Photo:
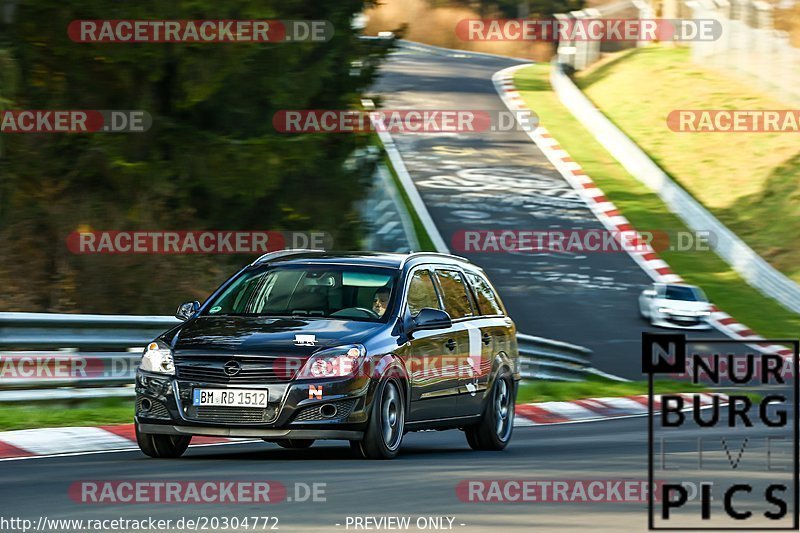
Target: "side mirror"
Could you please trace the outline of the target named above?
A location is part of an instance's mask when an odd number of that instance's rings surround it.
[[[182,320],[186,320],[193,316],[198,310],[199,312],[200,304],[198,301],[194,301],[181,304],[177,309],[175,317]]]
[[[452,326],[452,321],[450,316],[447,312],[437,309],[425,307],[421,309],[416,316],[417,317],[412,318],[412,331],[423,330],[428,330],[448,328]]]

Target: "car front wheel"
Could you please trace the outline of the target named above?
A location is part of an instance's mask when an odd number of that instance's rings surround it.
[[[183,455],[191,441],[191,436],[177,436],[169,435],[141,433],[137,424],[135,430],[138,445],[141,451],[148,456],[155,458],[177,458]]]
[[[372,459],[391,459],[397,455],[403,438],[405,419],[405,402],[399,387],[395,381],[388,380],[381,383],[376,393],[368,426],[362,441],[351,441],[351,447],[360,453],[362,457]]]
[[[468,443],[472,449],[479,450],[498,451],[504,449],[510,441],[513,430],[515,400],[514,395],[514,383],[509,373],[501,373],[495,380],[489,400],[486,405],[480,422],[464,429]]]

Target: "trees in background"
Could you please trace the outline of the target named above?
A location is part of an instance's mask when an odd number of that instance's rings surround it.
[[[250,257],[213,255],[173,256],[111,255],[76,255],[67,250],[66,235],[78,229],[109,230],[222,229],[265,230],[316,230],[330,232],[338,249],[355,248],[359,242],[359,219],[353,204],[365,194],[365,171],[342,164],[352,151],[368,142],[365,135],[335,134],[283,135],[272,130],[272,114],[281,109],[342,109],[356,106],[361,91],[369,86],[382,53],[359,41],[350,19],[364,8],[363,0],[253,0],[228,3],[209,0],[120,2],[113,0],[37,0],[16,5],[12,20],[0,18],[0,109],[137,109],[149,111],[154,121],[150,132],[134,134],[17,134],[0,136],[0,310],[169,314],[180,301],[201,298]],[[323,19],[334,23],[335,36],[323,43],[131,44],[79,44],[68,39],[67,24],[76,19]],[[350,72],[353,61],[363,61],[367,67]]]
[[[500,16],[506,18],[529,17],[549,17],[557,13],[562,13],[585,8],[586,0],[429,0],[434,6],[460,5],[476,9],[483,16]]]

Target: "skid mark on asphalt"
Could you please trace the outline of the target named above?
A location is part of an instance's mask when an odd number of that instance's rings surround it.
[[[604,371],[633,378],[630,361],[637,360],[643,322],[639,319],[636,303],[640,290],[650,283],[650,279],[626,253],[519,253],[468,251],[454,245],[454,236],[466,230],[606,230],[576,190],[561,175],[523,131],[488,131],[479,133],[451,133],[393,134],[394,141],[414,182],[441,235],[453,253],[464,256],[486,270],[504,300],[520,331],[588,346],[596,351],[595,364]],[[502,60],[474,62],[455,58],[421,54],[396,61],[394,55],[381,69],[381,76],[375,87],[385,109],[446,109],[507,111],[490,78],[505,66]],[[612,330],[616,336],[630,339],[630,346],[606,355],[604,340]]]
[[[578,230],[603,228],[577,192],[553,170],[535,165],[509,165],[519,157],[517,145],[506,143],[499,147],[476,139],[474,134],[457,134],[447,141],[435,134],[425,138],[419,136],[397,135],[395,141],[424,200],[442,226],[463,229],[489,229],[546,230],[554,227]],[[641,286],[641,271],[626,258],[616,263],[627,264],[627,268],[603,268],[601,273],[593,270],[604,261],[576,253],[503,252],[485,255],[500,256],[510,267],[511,275],[497,283],[504,292],[522,294],[534,291],[563,295],[594,291],[637,292]],[[477,146],[488,144],[494,147],[484,151],[464,144],[471,142]],[[467,253],[450,242],[453,253]],[[491,259],[487,258],[483,266],[491,271]]]

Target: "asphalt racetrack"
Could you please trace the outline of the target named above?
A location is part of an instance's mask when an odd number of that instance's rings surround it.
[[[461,431],[408,433],[400,454],[393,462],[356,459],[345,442],[318,443],[308,450],[289,450],[263,442],[195,447],[179,460],[152,460],[135,451],[0,461],[0,496],[6,516],[28,519],[37,527],[46,519],[161,519],[165,520],[260,517],[278,518],[229,530],[264,531],[276,527],[282,531],[426,530],[486,531],[646,531],[648,520],[646,497],[626,502],[610,501],[614,496],[546,502],[529,494],[526,501],[480,501],[479,491],[464,491],[470,481],[625,481],[632,486],[646,484],[648,473],[647,417],[637,417],[605,421],[516,428],[511,444],[504,452],[477,452],[470,450]],[[602,226],[522,131],[471,134],[401,134],[394,137],[411,175],[446,243],[463,229],[590,229]],[[588,346],[594,350],[594,365],[603,371],[632,379],[641,379],[641,332],[652,329],[638,316],[637,295],[651,281],[625,253],[553,254],[465,253],[468,258],[485,268],[497,286],[521,332]],[[785,440],[770,441],[776,430],[756,421],[752,428],[727,429],[724,414],[720,427],[700,430],[692,425],[657,434],[654,478],[726,486],[735,480],[747,480],[757,485],[793,477],[790,425]],[[491,82],[492,73],[515,63],[511,60],[404,48],[391,56],[375,89],[386,109],[505,109]],[[92,503],[83,499],[80,483],[90,481],[111,483],[270,481],[287,488],[286,499],[271,503]],[[735,500],[759,516],[756,527],[775,525],[760,514],[777,508],[755,492]],[[697,524],[700,508],[698,493],[671,524]],[[714,492],[710,525],[729,527],[737,525],[719,516],[724,494]],[[689,333],[692,338],[723,337],[720,332]],[[698,469],[698,445],[703,449],[702,470]],[[306,488],[316,485],[317,497],[308,497]],[[499,499],[510,500],[520,492],[511,490]],[[61,531],[81,531],[75,522]],[[789,480],[789,510],[794,497]],[[2,531],[22,531],[6,524]]]
[[[574,343],[594,349],[593,362],[597,369],[629,379],[642,380],[640,359],[642,331],[669,331],[652,327],[638,315],[638,295],[653,282],[626,252],[603,252],[588,253],[464,252],[454,248],[460,232],[471,230],[600,230],[604,228],[568,183],[558,173],[524,131],[487,131],[471,133],[401,133],[392,135],[407,168],[450,252],[462,255],[484,268],[500,293],[520,332]],[[384,109],[506,111],[491,79],[495,72],[519,63],[513,60],[433,49],[415,44],[399,49],[384,66],[375,91],[381,97]],[[687,331],[687,337],[695,339],[725,337],[719,331]]]

